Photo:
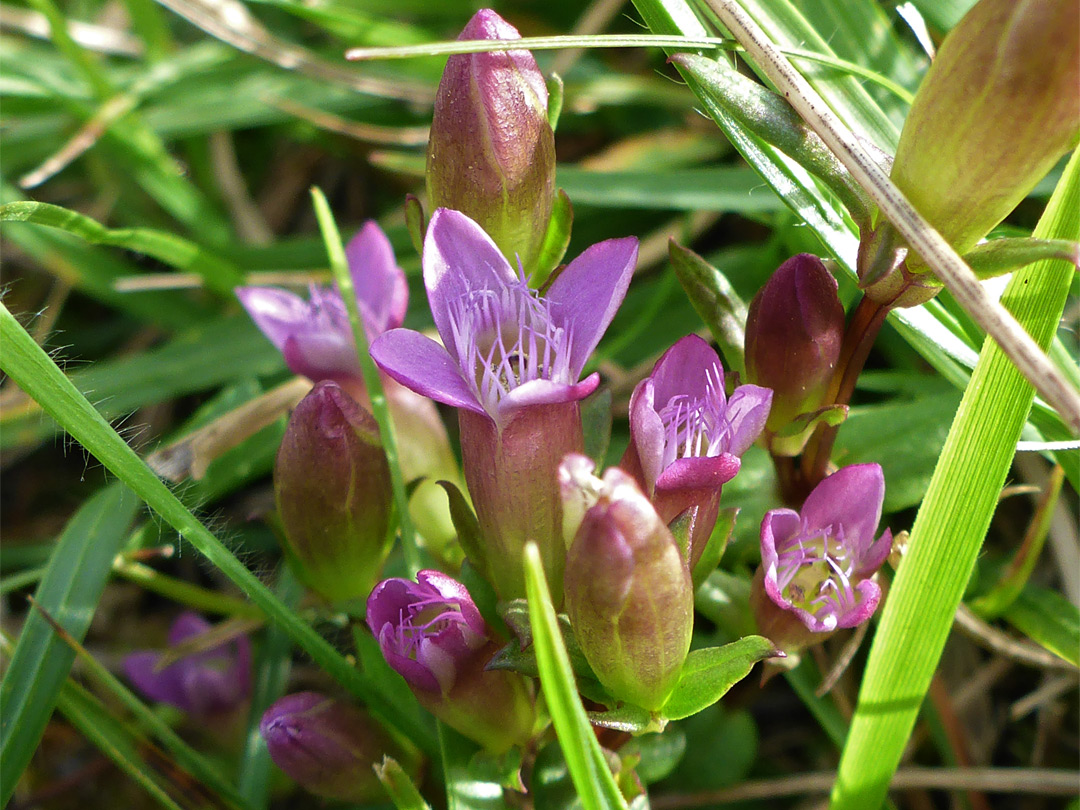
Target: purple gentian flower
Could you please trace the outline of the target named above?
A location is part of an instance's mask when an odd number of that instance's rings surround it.
[[[696,564],[715,523],[722,485],[735,476],[741,465],[740,457],[753,443],[765,425],[772,399],[772,391],[752,384],[737,387],[729,399],[725,394],[723,369],[718,354],[700,337],[690,334],[674,344],[657,362],[652,373],[635,388],[630,405],[631,442],[620,465],[638,478],[645,492],[650,495],[661,518],[667,523],[688,509],[695,509],[690,540],[690,565]]]
[[[123,662],[124,671],[135,687],[152,700],[170,704],[200,720],[214,720],[229,714],[247,699],[251,686],[251,649],[247,636],[241,635],[214,647],[188,656],[159,669],[162,653],[158,651],[139,651],[128,655]],[[173,647],[209,631],[212,625],[194,612],[184,612],[175,620],[168,633],[168,645]]]
[[[260,732],[265,741],[271,758],[278,767],[307,790],[321,797],[354,802],[369,802],[385,797],[385,792],[373,769],[387,755],[402,758],[401,750],[368,714],[353,704],[315,692],[301,692],[282,697],[265,712],[260,723]]]
[[[887,528],[876,541],[875,533],[881,517],[884,494],[884,479],[880,465],[872,463],[845,467],[825,479],[809,494],[800,513],[787,509],[772,510],[765,515],[761,526],[762,586],[771,603],[794,615],[813,633],[827,633],[837,629],[855,627],[868,619],[875,611],[881,596],[880,588],[871,578],[887,557],[892,547],[892,534]],[[781,644],[785,639],[772,639]]]
[[[403,677],[422,705],[446,723],[490,749],[499,752],[528,739],[534,719],[533,701],[523,677],[505,670],[484,670],[497,648],[486,625],[465,586],[439,571],[425,570],[418,573],[416,582],[398,578],[384,580],[375,587],[367,602],[366,619],[388,664]]]
[[[361,379],[361,374],[344,301],[336,288],[311,285],[308,301],[289,291],[265,287],[240,287],[235,294],[261,330],[282,353],[290,370],[316,381],[331,379],[340,383]],[[346,254],[368,340],[402,324],[408,303],[408,289],[404,273],[397,264],[389,241],[376,222],[368,221],[348,244]]]
[[[388,331],[372,344],[372,357],[387,374],[413,390],[458,409],[465,476],[476,508],[484,542],[485,559],[476,561],[505,600],[524,596],[523,549],[527,539],[538,543],[556,604],[561,600],[562,571],[565,559],[560,500],[556,483],[558,465],[565,454],[583,450],[579,401],[594,391],[600,381],[597,373],[579,380],[586,363],[625,295],[636,262],[637,239],[612,239],[590,247],[566,267],[543,296],[530,288],[520,273],[515,273],[494,243],[476,223],[460,212],[439,208],[430,221],[423,252],[424,279],[434,320],[443,345],[417,332],[400,329]]]

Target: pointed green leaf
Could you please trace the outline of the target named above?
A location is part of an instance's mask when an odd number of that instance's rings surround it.
[[[754,664],[763,659],[776,656],[778,652],[770,640],[760,636],[749,636],[726,645],[695,650],[690,653],[684,665],[678,684],[661,711],[662,715],[669,720],[679,720],[697,713],[718,701],[733,685],[747,676]]]

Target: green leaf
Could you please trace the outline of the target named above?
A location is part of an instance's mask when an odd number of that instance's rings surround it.
[[[859,698],[832,795],[832,810],[853,810],[878,806],[884,799],[935,670],[958,605],[973,568],[1034,397],[1033,389],[992,340],[986,342],[954,422],[913,527],[907,553],[891,588],[871,650]],[[1016,273],[1001,300],[1040,346],[1048,348],[1061,315],[1072,277],[1052,261],[1044,261]],[[1034,234],[1040,238],[1074,238],[1080,231],[1080,154],[1075,152]]]
[[[586,810],[606,810],[626,807],[578,696],[572,671],[544,574],[539,551],[534,543],[525,546],[524,564],[529,613],[541,684],[555,730],[573,782]]]
[[[375,714],[429,752],[434,751],[434,742],[427,727],[417,722],[412,707],[402,705],[354,667],[311,627],[283,603],[212,534],[155,475],[82,395],[0,302],[0,339],[4,346],[0,367],[77,441],[108,468],[242,591],[328,674],[354,695],[368,703]]]
[[[778,652],[770,640],[760,636],[749,636],[723,646],[693,650],[687,658],[674,691],[661,710],[661,714],[669,720],[679,720],[695,714],[717,702],[733,685],[747,676],[754,664],[763,659],[776,656]]]
[[[476,778],[471,769],[472,759],[479,749],[475,743],[443,723],[438,723],[438,730],[442,768],[445,781],[448,810],[500,810],[504,805],[502,787],[496,782]]]
[[[581,415],[584,440],[584,453],[596,463],[598,471],[603,469],[611,437],[613,416],[612,407],[612,393],[610,388],[603,387],[585,399],[581,406]]]
[[[1080,261],[1080,243],[1065,239],[1002,238],[992,240],[976,246],[964,255],[964,259],[981,279],[996,277],[1042,260],[1059,259],[1072,263],[1072,273]]]
[[[1029,583],[1003,614],[1004,618],[1032,640],[1075,666],[1080,667],[1080,610],[1059,593]]]
[[[742,376],[745,372],[744,348],[747,312],[747,307],[721,271],[711,265],[695,252],[678,244],[673,239],[669,244],[669,258],[674,272],[695,310],[709,329],[720,349],[728,369]]]
[[[47,570],[35,593],[35,601],[71,636],[79,642],[84,638],[108,579],[115,555],[120,551],[139,506],[138,500],[130,490],[115,482],[88,499],[69,522],[56,545]],[[38,744],[75,657],[75,651],[56,635],[46,618],[34,610],[27,618],[0,687],[0,702],[4,707],[4,720],[0,730],[0,807],[7,803]],[[4,354],[9,355],[13,347],[7,342]]]
[[[207,287],[230,297],[233,289],[243,283],[244,277],[233,265],[193,243],[171,233],[143,228],[109,229],[87,216],[50,204],[28,201],[19,201],[0,206],[0,221],[27,222],[59,229],[78,236],[92,244],[104,244],[145,254],[179,270],[196,273],[202,277]]]
[[[772,191],[763,185],[755,172],[745,168],[709,167],[659,172],[643,171],[597,171],[559,164],[556,180],[577,206],[594,205],[607,208],[666,209],[692,211],[731,211],[747,214],[757,214],[781,210],[784,204]]]

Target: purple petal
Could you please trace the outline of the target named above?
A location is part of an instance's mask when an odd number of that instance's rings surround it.
[[[830,527],[842,527],[845,544],[861,553],[869,547],[880,519],[884,495],[884,480],[881,466],[875,463],[847,466],[820,482],[806,499],[801,513],[805,524],[810,530]]]
[[[855,592],[858,596],[858,601],[852,609],[837,617],[837,628],[850,628],[855,627],[869,619],[875,611],[879,603],[881,595],[880,588],[876,582],[866,578],[855,586]]]
[[[423,664],[397,652],[392,642],[394,630],[393,625],[386,623],[378,634],[380,648],[388,665],[401,675],[412,686],[430,692],[440,692],[440,684],[432,672]]]
[[[866,576],[870,576],[877,571],[891,552],[893,543],[892,531],[886,528],[881,537],[870,546],[859,561],[856,573]]]
[[[798,513],[790,509],[782,508],[768,511],[762,521],[760,532],[760,543],[762,566],[765,572],[764,583],[766,591],[772,601],[782,607],[790,607],[790,603],[782,596],[777,585],[779,552],[792,538],[801,532],[802,521]]]
[[[399,622],[403,611],[421,596],[423,587],[403,578],[389,578],[378,583],[367,599],[365,619],[376,638],[380,636],[385,625],[393,625]]]
[[[638,240],[632,237],[608,240],[592,246],[571,262],[553,283],[546,296],[556,322],[569,329],[572,342],[570,368],[573,378],[578,377],[609,324],[626,294],[637,260]]]
[[[740,459],[728,452],[715,457],[690,457],[676,459],[667,466],[656,481],[656,489],[660,491],[681,490],[718,489],[737,474],[741,465]]]
[[[671,346],[657,362],[650,376],[653,382],[655,401],[663,407],[676,395],[685,395],[693,399],[704,398],[708,393],[706,372],[715,367],[719,373],[719,390],[723,392],[723,369],[718,354],[708,343],[697,335],[692,334],[684,337]]]
[[[548,91],[542,75],[531,52],[526,50],[470,54],[467,58],[471,60],[474,66],[471,71],[473,76],[486,77],[494,72],[491,67],[499,68],[508,60],[512,62],[522,80],[527,83],[546,109],[548,98]],[[467,24],[457,40],[472,40],[491,39],[505,40],[520,39],[520,34],[517,29],[492,10],[485,8],[477,11]],[[490,92],[497,93],[499,89],[495,88]]]
[[[516,410],[525,407],[579,401],[590,395],[599,385],[599,374],[595,373],[578,383],[570,385],[539,379],[527,382],[513,389],[500,400],[498,407],[500,422],[505,424]]]
[[[175,664],[160,670],[156,669],[162,654],[157,652],[142,651],[130,654],[124,659],[123,666],[127,678],[139,691],[152,700],[175,706],[184,711],[190,711],[192,707],[182,681],[182,671]]]
[[[480,226],[466,215],[454,210],[441,208],[432,216],[425,239],[422,259],[424,280],[434,321],[440,335],[447,346],[453,346],[450,307],[470,291],[489,289],[498,290],[520,282],[500,250]]]
[[[481,414],[486,413],[479,401],[464,379],[458,365],[444,347],[418,332],[405,329],[395,329],[385,333],[375,340],[370,349],[371,356],[383,371],[396,381],[416,392],[442,403],[455,407],[469,409]]]
[[[735,389],[728,401],[726,415],[731,425],[733,432],[728,451],[734,455],[741,456],[753,444],[764,428],[771,406],[773,390],[753,385],[744,385]]]
[[[373,220],[367,222],[346,246],[346,254],[358,301],[365,305],[365,326],[372,335],[378,335],[390,329],[399,327],[404,319],[408,303],[408,287],[404,272],[397,265],[391,244],[378,224]]]
[[[478,633],[487,634],[487,627],[469,592],[464,585],[451,577],[437,570],[423,570],[417,573],[417,580],[435,589],[449,602],[453,602],[457,604],[469,628]]]
[[[630,402],[629,413],[632,441],[638,455],[647,490],[651,493],[662,471],[663,457],[666,439],[665,427],[655,408],[655,388],[653,382],[649,377],[636,386]]]
[[[344,378],[360,378],[361,376],[356,348],[351,339],[347,339],[338,332],[301,332],[289,336],[280,348],[287,365],[292,372],[306,377],[315,382],[328,379],[337,380]]]
[[[210,630],[213,626],[201,616],[191,611],[185,611],[176,618],[170,628],[168,636],[168,646],[173,647],[177,646],[191,638],[198,636]]]
[[[302,297],[287,291],[273,288],[257,287],[240,287],[235,290],[236,296],[264,335],[281,351],[288,337],[300,330],[306,330],[311,318],[309,305]]]

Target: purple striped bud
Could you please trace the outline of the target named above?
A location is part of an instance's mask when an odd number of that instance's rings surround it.
[[[477,511],[486,559],[475,561],[505,600],[524,596],[523,548],[527,539],[538,543],[556,604],[560,602],[565,549],[556,477],[559,462],[566,453],[583,449],[579,401],[594,391],[600,381],[597,373],[580,380],[585,365],[624,297],[636,261],[637,239],[614,239],[592,246],[567,266],[543,296],[531,289],[477,224],[460,212],[440,208],[433,216],[426,235],[423,257],[425,286],[442,345],[414,331],[393,329],[372,343],[371,356],[388,375],[417,392],[459,409],[465,478]]]
[[[164,667],[159,667],[163,654],[159,651],[142,651],[131,653],[124,659],[123,668],[128,678],[139,691],[153,700],[169,704],[204,722],[221,720],[231,714],[246,701],[251,689],[251,656],[250,643],[246,635],[240,635],[186,656]],[[194,612],[184,612],[173,622],[168,635],[168,645],[172,648],[193,640],[212,629],[212,625]]]
[[[274,474],[276,503],[285,535],[289,560],[295,564],[300,580],[331,601],[365,597],[375,583],[389,548],[392,498],[390,474],[375,420],[335,383],[326,381],[318,383],[293,412],[277,455]]]
[[[553,209],[555,186],[555,138],[547,116],[548,91],[542,74],[529,50],[500,51],[449,56],[437,94],[427,153],[427,189],[432,205],[461,211],[476,221],[492,238],[508,260],[531,271],[538,256]],[[517,30],[489,8],[477,12],[460,35],[459,40],[508,40],[521,38]]]
[[[756,385],[739,386],[728,398],[724,390],[724,371],[718,355],[703,339],[691,334],[675,343],[657,362],[650,376],[636,386],[630,404],[631,442],[620,465],[637,479],[640,486],[651,496],[654,507],[666,525],[688,509],[695,510],[691,515],[689,563],[692,569],[697,562],[716,522],[722,485],[735,476],[741,466],[740,456],[750,447],[761,432],[769,412],[773,392]]]
[[[693,588],[688,567],[670,531],[631,476],[616,467],[608,469],[601,480],[592,475],[592,463],[580,456],[568,456],[560,469],[560,481],[569,509],[595,501],[584,513],[568,552],[565,583],[567,611],[578,643],[599,680],[614,697],[651,710],[659,709],[675,686],[690,645],[693,620]]]
[[[845,314],[837,293],[838,284],[818,258],[810,254],[801,254],[784,261],[753,300],[749,307],[745,340],[747,381],[773,390],[772,406],[765,427],[770,434],[775,434],[790,425],[797,416],[812,413],[824,405],[828,387],[838,360],[844,332]],[[796,436],[798,446],[792,454],[797,453],[804,441]]]
[[[875,532],[881,517],[885,483],[880,464],[862,464],[845,467],[822,481],[808,496],[800,513],[789,509],[773,509],[765,515],[761,527],[761,567],[756,578],[752,602],[760,631],[785,651],[793,651],[838,629],[855,627],[868,619],[876,610],[882,592],[872,577],[890,553],[893,537],[888,529],[875,541]]]
[[[447,724],[497,753],[528,740],[534,720],[533,701],[523,677],[513,672],[484,669],[498,648],[465,586],[439,571],[419,571],[416,582],[398,578],[384,580],[375,587],[368,600],[366,619],[388,664],[402,676],[422,705]]]
[[[368,714],[352,704],[314,692],[302,692],[285,696],[274,703],[264,714],[260,723],[260,732],[266,743],[271,758],[278,767],[302,787],[317,796],[344,801],[363,802],[385,798],[385,792],[373,769],[387,755],[400,757],[399,748]]]

